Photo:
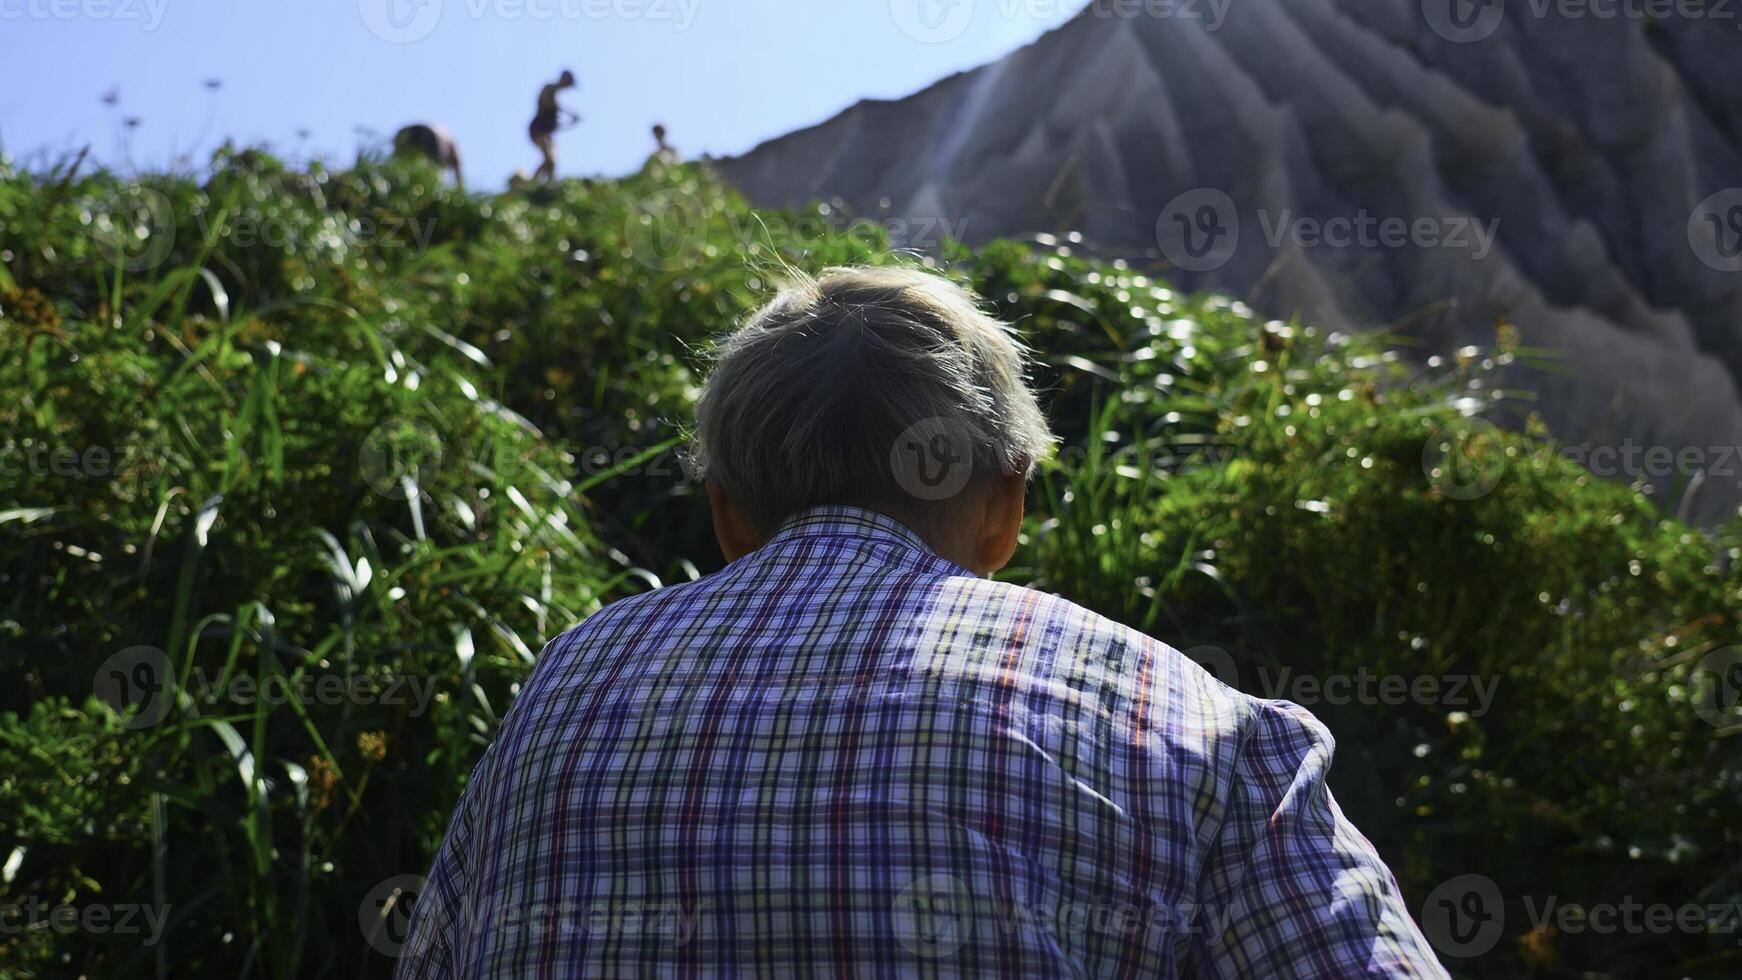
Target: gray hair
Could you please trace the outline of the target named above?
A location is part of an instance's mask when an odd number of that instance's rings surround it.
[[[974,294],[939,275],[904,267],[832,268],[816,278],[797,276],[718,347],[697,407],[688,460],[692,476],[718,483],[764,537],[800,510],[829,503],[877,509],[925,533],[948,519],[951,499],[974,482],[1030,471],[1055,441],[1025,376],[1027,351],[1011,328],[981,310]]]

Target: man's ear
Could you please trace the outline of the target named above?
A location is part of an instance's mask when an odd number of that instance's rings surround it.
[[[990,575],[1007,565],[1015,552],[1024,516],[1027,476],[1024,468],[1016,473],[995,478],[987,489],[982,520],[974,542],[974,571],[981,575]]]
[[[720,484],[709,480],[706,485],[711,508],[714,531],[724,558],[729,563],[755,550],[761,542],[750,521],[732,500]]]

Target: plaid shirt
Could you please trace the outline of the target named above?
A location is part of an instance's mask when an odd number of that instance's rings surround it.
[[[398,973],[402,978],[615,976],[630,974],[808,976],[817,974],[1251,977],[1446,976],[1404,907],[1391,874],[1326,789],[1333,740],[1303,708],[1240,695],[1167,646],[1056,597],[982,579],[935,554],[904,526],[870,511],[830,506],[800,514],[761,548],[710,577],[617,602],[551,642],[470,782],[414,910]]]

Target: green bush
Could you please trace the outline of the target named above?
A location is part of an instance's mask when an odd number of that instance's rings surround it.
[[[543,641],[615,598],[718,566],[704,507],[673,456],[707,341],[756,304],[785,269],[899,260],[881,234],[825,205],[804,214],[756,214],[701,168],[654,165],[631,177],[471,198],[444,188],[433,169],[390,161],[294,171],[255,151],[223,151],[202,180],[0,171],[0,448],[0,903],[167,906],[162,938],[40,927],[0,936],[0,971],[19,975],[386,975],[393,963],[361,924],[394,876],[424,871],[454,799]],[[1459,874],[1486,874],[1507,898],[1505,941],[1454,969],[1470,975],[1732,975],[1742,961],[1733,935],[1535,932],[1520,898],[1714,904],[1742,900],[1737,830],[1742,770],[1698,664],[1736,639],[1738,531],[1702,532],[1665,520],[1633,489],[1590,479],[1532,435],[1505,435],[1469,417],[1492,400],[1496,351],[1423,372],[1407,368],[1382,339],[1258,321],[1240,303],[1178,293],[1130,268],[1075,256],[1072,243],[1043,240],[945,248],[937,263],[981,291],[1034,345],[1064,451],[1042,470],[1023,547],[1007,577],[1057,591],[1174,643],[1258,694],[1282,675],[1473,676],[1493,695],[1484,712],[1430,698],[1391,705],[1309,704],[1339,736],[1338,797],[1393,864],[1413,904]],[[162,689],[143,711],[118,713],[101,701],[141,687]]]

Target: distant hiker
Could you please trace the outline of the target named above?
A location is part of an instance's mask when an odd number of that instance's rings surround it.
[[[652,128],[652,134],[656,142],[656,149],[652,159],[665,164],[677,164],[680,159],[679,154],[669,144],[666,139],[667,131],[663,124],[657,123]]]
[[[459,154],[451,134],[444,126],[418,123],[406,126],[399,130],[394,137],[394,156],[420,156],[452,172],[457,188],[463,192],[464,187]]]
[[[556,165],[553,136],[557,129],[580,122],[580,116],[561,107],[557,101],[558,94],[563,90],[575,87],[576,82],[572,72],[565,70],[556,82],[543,86],[538,97],[536,114],[529,127],[529,136],[542,155],[542,162],[534,176],[536,180],[548,180],[554,176]]]

